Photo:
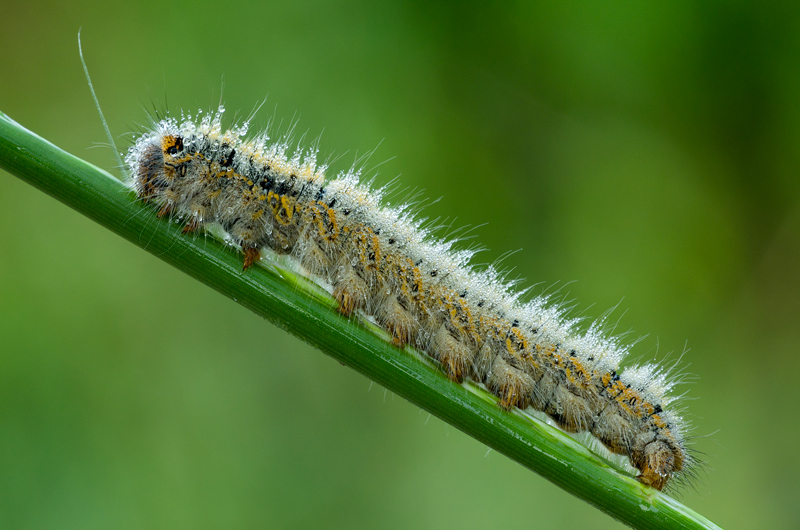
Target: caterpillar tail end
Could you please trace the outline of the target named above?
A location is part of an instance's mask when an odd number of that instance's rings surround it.
[[[640,469],[641,473],[636,478],[642,483],[651,486],[660,491],[666,486],[674,472],[682,468],[682,463],[680,458],[676,458],[675,452],[666,444],[658,440],[646,446],[643,465]]]

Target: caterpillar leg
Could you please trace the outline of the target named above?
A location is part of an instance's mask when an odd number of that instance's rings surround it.
[[[193,216],[187,223],[182,230],[182,234],[192,233],[198,231],[202,227],[202,223],[198,219],[198,218]]]
[[[429,350],[433,357],[440,361],[449,378],[453,381],[460,382],[469,374],[473,364],[475,356],[467,346],[452,335],[446,326],[442,325],[437,332],[433,339]]]
[[[378,317],[383,325],[392,336],[392,344],[401,348],[410,342],[415,323],[413,316],[399,303],[396,296],[389,296],[380,307]]]
[[[245,271],[256,262],[260,260],[261,258],[260,250],[256,247],[248,247],[244,249],[243,271]]]
[[[340,313],[346,316],[350,315],[357,309],[363,308],[366,303],[368,292],[367,283],[352,269],[348,269],[339,276],[339,280],[334,288],[333,295],[339,305],[338,309]]]

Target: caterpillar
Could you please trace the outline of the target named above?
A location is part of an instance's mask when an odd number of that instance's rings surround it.
[[[248,122],[227,130],[222,129],[223,106],[215,113],[163,119],[135,140],[125,159],[138,198],[154,207],[157,216],[183,222],[183,233],[199,231],[214,224],[222,227],[228,242],[242,251],[244,273],[268,251],[291,257],[300,269],[329,289],[342,315],[361,313],[372,318],[400,349],[408,344],[433,358],[452,381],[474,380],[496,396],[502,409],[531,408],[545,413],[566,432],[589,432],[613,453],[626,456],[638,471],[638,481],[660,490],[695,464],[687,446],[687,424],[676,409],[672,390],[677,381],[668,371],[649,363],[620,370],[629,348],[603,331],[603,318],[581,331],[579,319],[567,317],[566,310],[543,295],[527,300],[493,265],[479,269],[470,265],[474,251],[456,249],[452,242],[432,236],[408,204],[392,207],[382,204],[383,191],[361,183],[355,168],[328,179],[325,166],[316,164],[317,150],[292,150],[288,138],[272,141],[266,132],[248,139]]]

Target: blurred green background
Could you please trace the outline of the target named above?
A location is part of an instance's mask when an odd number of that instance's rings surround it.
[[[333,169],[346,169],[355,157],[380,145],[370,164],[383,162],[377,182],[397,181],[440,200],[426,214],[457,219],[455,225],[480,225],[476,241],[490,248],[480,262],[522,248],[504,262],[532,283],[558,284],[591,316],[619,303],[620,330],[650,335],[633,350],[641,360],[682,353],[695,380],[682,388],[706,466],[698,482],[676,494],[684,503],[727,528],[796,528],[800,523],[800,453],[793,411],[800,402],[800,386],[790,380],[800,367],[800,3],[676,2],[654,7],[631,3],[488,4],[333,2],[202,3],[111,2],[4,2],[0,29],[0,110],[61,147],[106,169],[115,164],[101,129],[79,63],[75,36],[82,26],[83,47],[101,103],[115,136],[140,128],[151,105],[190,110],[215,107],[223,80],[226,108],[246,113],[268,93],[260,121],[300,119],[298,131],[321,137],[322,153],[343,155]],[[0,177],[0,525],[4,528],[454,528],[459,527],[618,528],[617,522],[402,400],[4,172]]]

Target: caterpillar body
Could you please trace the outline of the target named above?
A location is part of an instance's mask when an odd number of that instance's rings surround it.
[[[567,432],[590,432],[613,453],[627,456],[639,472],[638,481],[660,490],[694,463],[686,444],[686,424],[674,407],[676,398],[670,394],[675,382],[668,372],[650,364],[619,370],[628,348],[603,332],[603,319],[580,332],[577,319],[567,319],[564,309],[540,296],[527,301],[491,266],[479,270],[468,265],[474,252],[454,249],[452,243],[429,235],[407,205],[391,207],[381,205],[382,192],[360,183],[357,171],[343,172],[333,179],[325,178],[326,167],[316,165],[316,151],[292,152],[287,140],[271,141],[266,133],[247,140],[247,123],[228,130],[221,128],[222,106],[217,113],[161,121],[135,141],[125,158],[137,196],[158,210],[158,216],[178,219],[185,223],[184,232],[198,231],[211,224],[220,224],[230,242],[242,250],[245,270],[260,259],[264,249],[291,256],[304,271],[330,289],[340,312],[347,316],[359,311],[370,316],[387,331],[396,347],[410,345],[436,359],[445,373],[456,383],[468,377],[485,386],[505,409],[530,407],[545,413]]]

